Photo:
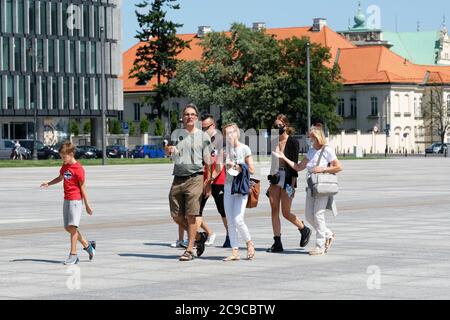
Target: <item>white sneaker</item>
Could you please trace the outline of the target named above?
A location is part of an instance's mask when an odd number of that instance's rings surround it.
[[[206,246],[212,246],[215,240],[216,236],[215,232],[214,234],[213,232],[212,234],[208,236],[207,241],[205,243]]]
[[[316,247],[311,251],[309,251],[309,255],[313,256],[317,256],[324,255],[326,253],[324,248]]]
[[[187,240],[177,240],[177,241],[171,244],[170,246],[173,248],[187,248],[188,244]]]

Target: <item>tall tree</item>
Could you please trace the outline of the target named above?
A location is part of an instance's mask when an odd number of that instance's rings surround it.
[[[156,81],[155,88],[150,96],[146,98],[147,102],[154,105],[158,112],[155,117],[161,116],[163,102],[171,95],[169,82],[174,77],[178,60],[177,57],[185,48],[189,48],[189,42],[181,39],[176,35],[177,28],[184,26],[166,19],[167,9],[178,10],[180,7],[176,0],[154,0],[152,1],[144,0],[135,6],[140,9],[135,11],[140,28],[135,37],[141,41],[141,45],[137,50],[136,57],[130,76],[136,78],[139,83],[145,84],[155,79]]]
[[[270,128],[274,118],[280,112],[286,113],[297,125],[299,129],[306,130],[307,96],[306,87],[306,38],[301,39],[295,38],[280,41],[261,30],[254,30],[241,24],[233,24],[229,33],[210,33],[201,42],[203,53],[201,61],[182,62],[178,68],[176,85],[179,95],[188,97],[202,108],[206,108],[212,105],[222,106],[226,111],[223,116],[225,121],[235,121],[245,128]],[[325,64],[332,57],[327,49],[312,43],[312,120],[326,123],[330,129],[336,128],[341,119],[336,113],[336,99],[335,94],[339,87],[339,68],[327,68]]]
[[[435,142],[434,141],[434,137],[438,136],[442,144],[443,144],[448,131],[450,128],[450,106],[445,100],[444,94],[444,90],[442,86],[432,86],[426,88],[424,94],[423,99],[422,116],[423,114],[424,124],[425,128],[427,129],[430,135],[431,143]]]

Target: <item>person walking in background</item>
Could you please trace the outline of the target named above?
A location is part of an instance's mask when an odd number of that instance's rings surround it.
[[[248,198],[250,179],[250,174],[254,174],[254,169],[253,160],[250,148],[246,145],[239,142],[240,135],[238,126],[235,123],[224,125],[223,131],[226,141],[226,145],[225,160],[227,172],[224,190],[224,203],[228,226],[228,232],[232,249],[232,254],[224,259],[224,261],[235,261],[240,259],[239,252],[238,234],[245,240],[247,247],[247,259],[252,260],[255,254],[255,248],[247,226],[244,220],[245,211]]]
[[[296,226],[301,234],[300,247],[305,247],[309,242],[311,231],[308,227],[291,212],[291,208],[292,202],[295,196],[295,189],[297,186],[297,179],[298,175],[297,171],[293,169],[282,159],[272,155],[272,162],[271,171],[269,176],[270,186],[268,190],[268,194],[271,207],[272,226],[274,235],[274,243],[266,252],[283,252],[283,247],[281,239],[281,224],[279,215],[280,207],[284,218]],[[276,148],[276,152],[281,152],[285,154],[287,159],[296,163],[298,162],[299,147],[299,142],[291,136],[293,129],[289,127],[289,121],[285,115],[281,114],[277,116],[273,126],[274,129],[278,130],[279,140]]]
[[[213,196],[217,210],[221,216],[222,222],[227,233],[222,247],[226,248],[230,247],[227,222],[224,205],[224,187],[226,175],[226,171],[222,161],[220,161],[220,157],[223,153],[223,139],[221,134],[217,134],[218,132],[216,128],[216,122],[214,118],[211,114],[206,114],[202,116],[202,130],[208,134],[211,138],[212,147],[211,156],[211,164],[205,164],[205,172],[204,177],[205,189],[206,191],[202,197],[200,213],[202,213],[207,201],[211,195]],[[207,246],[212,246],[216,236],[214,232],[208,227],[203,219],[202,227],[208,234],[208,239],[206,243]]]
[[[291,167],[297,171],[301,171],[307,168],[307,179],[314,173],[330,173],[335,174],[342,171],[342,166],[333,149],[326,145],[326,140],[324,132],[321,125],[318,124],[310,128],[309,133],[310,144],[311,146],[305,157],[299,164],[287,158],[283,152],[276,150],[273,154],[282,159]],[[335,214],[336,209],[331,197],[326,195],[313,195],[310,186],[306,191],[306,204],[305,213],[307,220],[314,228],[316,232],[316,243],[315,248],[308,253],[313,256],[322,255],[328,252],[336,235],[326,226],[325,217],[326,210],[331,208]]]

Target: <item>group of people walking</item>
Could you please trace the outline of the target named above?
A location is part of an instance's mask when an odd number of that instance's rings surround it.
[[[184,128],[176,131],[171,137],[176,137],[165,147],[166,155],[172,158],[174,165],[173,174],[174,178],[169,195],[170,210],[172,218],[179,225],[179,237],[173,246],[186,248],[179,261],[190,261],[194,259],[194,246],[198,257],[202,255],[207,245],[212,245],[216,236],[202,218],[203,210],[208,198],[212,195],[223,222],[227,235],[223,247],[231,249],[231,254],[222,260],[227,261],[240,260],[239,249],[239,236],[244,240],[247,248],[246,258],[250,260],[255,257],[255,247],[244,218],[247,203],[250,177],[255,171],[251,149],[240,141],[240,129],[234,122],[223,126],[222,135],[218,134],[214,117],[208,113],[201,118],[202,131],[196,125],[199,121],[199,111],[195,105],[189,103],[182,111]],[[272,156],[271,170],[269,176],[270,186],[266,194],[270,201],[274,243],[266,252],[284,252],[281,236],[280,208],[284,218],[296,226],[300,234],[300,247],[304,247],[308,244],[312,230],[291,213],[291,205],[296,192],[298,172],[307,169],[307,175],[324,172],[336,174],[341,171],[342,167],[333,149],[326,145],[326,137],[320,124],[311,127],[308,135],[310,148],[307,154],[299,164],[299,142],[291,136],[293,131],[286,116],[281,114],[276,117],[273,128],[279,130],[278,141],[275,141],[276,148]],[[325,212],[329,208],[332,197],[313,194],[309,186],[306,190],[306,205],[305,210],[306,220],[316,232],[316,245],[309,255],[321,255],[327,253],[336,235],[325,225]],[[183,239],[185,230],[189,236],[186,244]]]
[[[202,217],[203,210],[208,199],[213,197],[227,234],[223,247],[231,249],[231,253],[222,260],[227,261],[240,261],[239,246],[239,236],[244,240],[247,248],[246,259],[251,260],[255,257],[255,246],[244,218],[249,195],[250,177],[255,171],[251,149],[240,141],[240,129],[235,123],[224,124],[221,135],[216,128],[214,117],[208,113],[201,118],[202,131],[196,126],[199,122],[199,111],[195,105],[189,104],[182,110],[184,128],[176,130],[165,148],[166,154],[171,157],[174,164],[173,173],[173,181],[169,195],[170,212],[173,219],[179,227],[179,238],[173,246],[186,248],[179,261],[190,261],[194,259],[194,246],[198,257],[202,255],[207,245],[211,245],[215,239],[215,235]],[[293,131],[285,115],[278,115],[274,122],[273,128],[279,131],[278,140],[272,143],[277,146],[273,152],[270,176],[270,186],[266,194],[270,200],[274,243],[266,252],[282,252],[280,209],[284,217],[298,229],[300,234],[300,247],[304,247],[308,244],[312,230],[291,213],[291,205],[296,193],[298,171],[307,170],[307,176],[317,173],[339,173],[342,167],[333,149],[326,145],[325,135],[320,125],[311,126],[308,137],[310,148],[306,156],[299,162],[299,143],[291,135]],[[71,248],[69,256],[64,263],[70,265],[78,263],[77,242],[81,243],[91,261],[96,253],[96,242],[87,240],[81,233],[79,229],[83,203],[88,214],[92,216],[93,210],[89,203],[85,185],[85,172],[83,167],[75,158],[75,145],[66,141],[59,150],[63,163],[58,176],[51,181],[42,183],[40,187],[45,188],[63,182],[64,188],[64,204],[63,208],[64,226],[70,237]],[[306,220],[316,232],[316,245],[309,255],[321,255],[327,253],[336,235],[325,224],[325,211],[331,207],[335,211],[336,207],[331,196],[313,193],[310,185],[306,189],[306,203],[305,210]],[[184,242],[184,232],[188,233],[188,242]]]

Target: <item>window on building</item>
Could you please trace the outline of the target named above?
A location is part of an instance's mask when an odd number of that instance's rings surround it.
[[[21,39],[19,38],[13,38],[14,52],[14,70],[17,71],[21,71]]]
[[[46,2],[42,1],[40,3],[40,34],[43,35],[47,34],[46,25],[46,12]]]
[[[91,51],[91,60],[90,73],[97,73],[96,66],[97,66],[96,51],[96,44],[95,42],[91,42],[91,47],[90,45]]]
[[[57,3],[52,2],[51,5],[51,34],[53,35],[57,35],[58,24],[57,13]]]
[[[29,15],[28,13],[29,23],[29,32],[30,34],[34,34],[35,32],[35,22],[36,24],[35,15],[35,2],[33,1],[28,1],[29,5],[29,11],[28,9]]]
[[[118,111],[118,120],[122,122],[123,122],[123,111]]]
[[[19,34],[23,34],[24,32],[24,0],[18,0],[17,3],[17,11],[18,22],[17,20],[18,28],[18,32]]]
[[[447,105],[447,116],[450,116],[450,95],[449,96],[448,94],[446,103]]]
[[[378,114],[378,98],[376,97],[371,97],[371,115],[373,116],[377,116]]]
[[[44,109],[48,109],[48,101],[47,86],[47,82],[45,78],[43,77],[42,76],[40,83],[40,92],[41,100],[40,98],[41,104],[41,108]]]
[[[25,109],[25,78],[24,76],[20,76],[19,79],[19,89],[18,87],[19,102],[18,109]]]
[[[356,97],[352,97],[350,100],[350,113],[351,117],[355,118],[357,115],[357,99]]]
[[[421,106],[417,97],[415,97],[414,100],[414,107],[415,117],[422,117],[422,113]]]
[[[58,99],[58,79],[55,77],[53,77],[52,80],[52,103],[53,109],[57,109],[59,108]]]
[[[7,14],[3,16],[6,17],[6,30],[5,28],[6,33],[12,33],[13,31],[13,19],[14,15],[13,10],[13,0],[6,0],[5,7],[5,12]]]
[[[74,109],[80,109],[80,88],[79,90],[80,86],[81,80],[80,78],[74,78]]]
[[[9,39],[8,37],[4,37],[3,40],[3,54],[2,52],[3,58],[3,70],[9,70],[10,53],[9,48],[10,48],[9,43]]]
[[[338,115],[342,117],[346,116],[345,115],[345,99],[341,98],[338,101]]]
[[[86,73],[86,42],[82,41],[80,43],[80,72],[83,73],[81,74]]]
[[[84,78],[84,109],[89,110],[90,106],[90,93],[89,78]]]
[[[65,71],[65,40],[59,40],[59,71],[60,73],[64,73]]]
[[[14,85],[13,76],[7,76],[6,79],[6,89],[7,105],[7,109],[13,109],[14,107]]]
[[[55,40],[50,39],[49,41],[48,39],[48,71],[50,72],[54,72],[55,70],[55,61],[54,56],[55,44]]]
[[[70,61],[69,66],[70,70],[69,71],[70,73],[74,73],[76,72],[75,67],[75,41],[69,41],[69,46],[70,52],[69,50],[70,56]]]
[[[44,69],[44,40],[42,39],[38,39],[37,42],[37,58],[36,56],[37,62],[36,60],[37,66],[36,64],[37,70],[38,72],[42,72]]]
[[[88,38],[89,36],[89,6],[87,5],[83,5],[83,25],[84,37]]]
[[[67,77],[64,77],[63,80],[63,108],[66,110],[70,109],[69,108],[69,82]]]
[[[141,119],[141,104],[137,103],[135,103],[134,106],[134,121],[140,121]]]

